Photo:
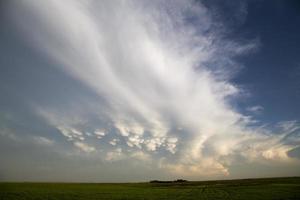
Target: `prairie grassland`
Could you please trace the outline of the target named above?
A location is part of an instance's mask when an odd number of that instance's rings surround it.
[[[270,178],[268,179],[250,179],[238,180],[216,181],[187,182],[185,183],[98,183],[100,184],[92,183],[0,183],[0,200],[85,200],[108,199],[116,200],[126,199],[128,200],[143,199],[147,200],[162,199],[205,199],[224,200],[229,199],[233,200],[244,199],[251,200],[255,199],[266,200],[274,199],[279,200],[285,199],[294,200],[300,199],[300,178]]]

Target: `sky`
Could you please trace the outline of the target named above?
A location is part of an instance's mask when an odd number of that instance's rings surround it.
[[[10,0],[0,1],[0,181],[111,182],[128,182],[177,179],[202,180],[289,176],[300,176],[300,3],[296,0],[241,0],[234,3],[229,0],[148,1],[140,0],[104,1],[86,0]]]

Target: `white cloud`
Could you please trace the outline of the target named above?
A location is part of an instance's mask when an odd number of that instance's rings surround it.
[[[134,135],[138,135],[139,136],[143,135],[144,131],[144,127],[136,123],[127,123],[121,122],[117,122],[116,121],[115,126],[119,131],[122,136],[129,136],[130,134]]]
[[[108,152],[107,152],[105,160],[106,159],[108,161],[115,161],[120,160],[124,158],[124,156],[122,152],[122,149],[120,148],[118,148],[112,151]]]
[[[154,138],[152,139],[146,140],[145,143],[146,146],[148,151],[156,151],[157,149],[158,148],[164,143],[165,139],[166,138]]]
[[[249,117],[237,112],[230,104],[240,92],[239,86],[230,83],[230,76],[239,67],[233,56],[246,53],[256,47],[256,43],[243,44],[233,41],[227,41],[213,28],[214,23],[205,7],[191,1],[171,1],[173,2],[155,1],[150,4],[145,1],[91,1],[51,0],[47,1],[25,0],[16,5],[11,13],[19,23],[20,27],[29,37],[31,42],[57,64],[63,71],[84,84],[104,100],[106,110],[98,109],[97,102],[90,102],[92,109],[88,110],[99,118],[111,123],[103,127],[108,132],[94,131],[95,135],[100,138],[107,134],[116,134],[125,141],[126,148],[138,148],[141,152],[160,157],[163,161],[158,165],[162,169],[171,169],[174,173],[190,176],[228,175],[228,168],[238,154],[248,160],[276,159],[280,162],[290,158],[285,156],[287,151],[296,145],[284,144],[282,140],[290,126],[285,125],[279,134],[273,135],[267,128],[249,128]],[[77,140],[86,140],[82,134],[87,126],[95,130],[96,126],[84,118],[80,112],[75,114],[56,110],[54,108],[46,108],[37,111],[59,129],[62,134],[70,140],[75,140],[74,145],[85,152],[93,152],[96,148]],[[130,157],[130,153],[120,148],[115,150],[107,149],[106,160],[114,161]],[[186,21],[185,13],[193,17],[198,26]],[[159,149],[165,149],[172,155],[170,160],[163,152]],[[248,111],[259,111],[261,107],[250,107]],[[110,144],[116,145],[113,139]]]
[[[78,130],[74,128],[66,127],[62,126],[58,126],[57,128],[62,134],[63,135],[66,137],[67,137],[67,139],[71,141],[75,139],[84,140],[85,140],[84,135],[83,137],[83,133]]]
[[[176,138],[168,138],[167,141],[166,147],[167,145],[166,149],[172,153],[174,154],[176,151],[176,144],[178,141],[178,139]]]
[[[109,143],[114,146],[117,145],[118,141],[119,143],[119,139],[114,139],[109,142]]]
[[[132,153],[131,152],[130,157],[141,161],[147,162],[150,162],[151,160],[151,156],[148,154],[142,151],[136,151]]]
[[[287,132],[291,133],[289,132],[294,132],[296,130],[300,128],[300,127],[297,121],[293,120],[291,121],[283,121],[278,124],[278,128],[279,127],[283,129],[283,131]]]
[[[141,144],[144,142],[144,138],[143,140],[140,136],[136,135],[132,135],[134,136],[130,136],[129,135],[128,140],[127,142],[128,146],[132,147],[135,146],[139,148],[141,148]]]
[[[75,146],[79,149],[84,152],[89,153],[96,151],[95,147],[92,146],[82,142],[74,142],[74,146]]]
[[[172,172],[182,177],[186,177],[190,179],[194,179],[194,176],[200,177],[199,176],[205,177],[216,176],[228,176],[229,172],[227,168],[223,166],[223,165],[213,158],[212,157],[210,158],[204,158],[198,161],[199,162],[185,163],[184,162],[180,163],[174,164],[166,162],[166,164],[164,160],[160,163],[160,167],[167,170]]]
[[[291,150],[290,148],[286,147],[282,146],[284,147],[274,148],[272,148],[267,150],[263,152],[262,151],[262,155],[265,159],[272,160],[280,160],[284,159],[285,160],[289,160],[289,158],[287,154],[288,151]]]
[[[249,107],[248,106],[247,111],[251,112],[255,114],[259,114],[265,109],[261,106],[257,105],[255,106]]]
[[[33,138],[34,142],[40,145],[51,146],[54,144],[54,141],[45,137],[39,136],[34,136]]]
[[[103,131],[98,129],[94,131],[94,133],[98,139],[100,139],[107,134]]]

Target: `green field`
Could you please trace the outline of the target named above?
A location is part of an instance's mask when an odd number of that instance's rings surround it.
[[[249,200],[256,199],[275,199],[279,200],[286,199],[300,199],[300,178],[272,178],[270,179],[251,179],[239,180],[217,181],[188,182],[184,183],[135,183],[113,184],[107,184],[103,183],[99,184],[77,183],[0,183],[0,200],[74,200],[119,199],[205,199],[245,199]]]

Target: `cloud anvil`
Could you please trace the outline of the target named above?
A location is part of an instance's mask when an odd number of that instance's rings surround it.
[[[219,22],[217,16],[205,3],[190,1],[150,1],[94,1],[24,0],[8,2],[5,6],[5,20],[11,23],[7,30],[16,32],[11,36],[4,31],[1,32],[2,38],[8,37],[14,43],[10,48],[10,53],[15,52],[16,58],[10,69],[3,67],[6,74],[11,70],[15,71],[17,78],[6,82],[0,90],[8,94],[3,100],[5,107],[0,106],[0,136],[4,151],[0,153],[2,161],[6,163],[0,170],[0,178],[18,180],[89,180],[125,181],[183,177],[187,179],[262,176],[275,176],[279,170],[279,175],[299,175],[300,158],[293,155],[298,151],[300,142],[300,123],[294,119],[268,124],[259,119],[265,109],[260,105],[246,105],[243,111],[234,105],[246,96],[247,89],[233,81],[242,69],[242,64],[237,58],[251,54],[259,49],[261,42],[255,39],[241,41],[226,37],[227,27]],[[21,176],[18,172],[23,163],[26,173]],[[261,172],[255,173],[248,166],[254,166]],[[246,17],[247,14],[239,10],[239,16]],[[77,177],[73,174],[83,174]],[[17,105],[16,109],[9,109]]]

